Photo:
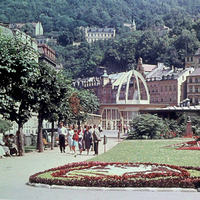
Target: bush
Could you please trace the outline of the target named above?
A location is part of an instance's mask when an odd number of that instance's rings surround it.
[[[132,130],[129,135],[128,138],[131,139],[145,139],[143,138],[150,139],[154,139],[159,138],[164,134],[167,129],[167,127],[165,121],[161,118],[160,118],[156,115],[147,114],[143,114],[139,116],[135,118],[134,118],[131,124]]]
[[[12,123],[6,120],[0,119],[0,133],[4,133],[8,131],[12,128]]]

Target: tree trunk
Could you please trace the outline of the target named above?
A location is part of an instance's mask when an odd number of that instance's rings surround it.
[[[39,113],[38,118],[38,151],[40,152],[44,152],[43,137],[42,131],[43,125],[43,119]]]
[[[52,123],[51,137],[51,150],[55,149],[54,148],[54,120]]]
[[[17,144],[18,152],[19,156],[24,156],[25,155],[24,146],[24,140],[23,127],[22,123],[18,123],[17,139]]]

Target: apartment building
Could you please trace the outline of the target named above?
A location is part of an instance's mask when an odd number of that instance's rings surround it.
[[[85,27],[85,37],[88,43],[90,43],[94,42],[98,40],[105,40],[115,38],[116,34],[116,32],[115,28],[106,28],[108,27],[102,28],[95,28],[97,27],[91,28],[87,27],[86,29]]]

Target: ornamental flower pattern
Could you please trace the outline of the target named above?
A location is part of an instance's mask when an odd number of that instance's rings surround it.
[[[195,188],[200,186],[200,177],[191,177],[189,172],[186,170],[191,169],[200,171],[200,168],[190,167],[180,167],[172,165],[161,164],[153,163],[121,163],[115,162],[111,163],[103,162],[80,162],[78,163],[73,163],[62,166],[44,171],[30,176],[29,181],[32,183],[41,183],[51,185],[81,186],[96,187],[174,187],[191,188]],[[104,169],[108,170],[110,166],[118,167],[122,168],[133,167],[137,168],[136,172],[132,173],[128,172],[120,175],[111,175],[108,173],[106,174]],[[143,170],[140,173],[138,169],[141,165],[147,167],[147,169],[152,168],[152,172]],[[41,176],[46,173],[50,173],[51,178],[45,178]],[[96,175],[92,170],[96,168],[100,170],[97,170]],[[82,172],[86,172],[85,176]],[[75,172],[75,174],[72,173]]]

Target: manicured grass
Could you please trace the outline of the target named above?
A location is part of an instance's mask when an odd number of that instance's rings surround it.
[[[180,143],[186,141],[184,140],[130,140],[126,140],[117,145],[112,149],[103,154],[95,157],[90,161],[116,162],[147,162],[163,164],[167,164],[181,166],[190,166],[199,167],[200,165],[200,151],[184,150],[176,150],[175,148],[171,147],[165,147],[168,145]]]

